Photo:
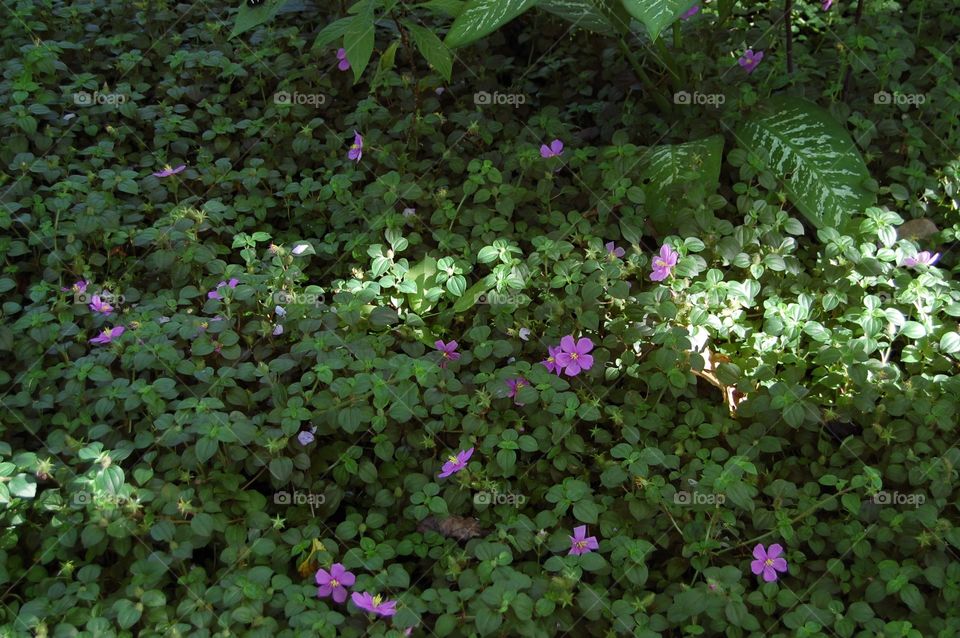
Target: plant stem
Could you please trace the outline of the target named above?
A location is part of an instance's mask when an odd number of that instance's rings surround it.
[[[845,102],[849,93],[852,79],[852,63],[847,69],[844,81],[842,96],[842,100]],[[864,8],[865,0],[858,0],[854,23],[855,28],[859,26],[862,16]]]
[[[619,44],[624,54],[637,76],[645,86],[661,112],[667,116],[670,112],[670,105],[666,98],[662,95],[656,86],[651,80],[644,70],[642,66],[623,38],[619,38]]]
[[[788,74],[792,74],[794,69],[793,60],[792,20],[792,10],[793,0],[785,0],[785,20],[784,18],[786,41],[786,54],[787,70]]]

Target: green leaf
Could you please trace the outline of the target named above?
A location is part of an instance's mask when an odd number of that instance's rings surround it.
[[[346,33],[349,26],[353,22],[353,17],[346,17],[329,24],[322,29],[318,34],[312,46],[312,50],[322,49],[339,38],[343,37]]]
[[[286,0],[268,0],[262,4],[256,7],[252,7],[244,0],[241,5],[234,22],[234,26],[229,37],[232,38],[237,36],[273,19],[277,14],[284,4]]]
[[[461,313],[473,307],[478,301],[487,291],[492,284],[489,277],[485,277],[468,289],[457,301],[454,305],[453,309],[455,313]]]
[[[10,495],[20,498],[34,498],[36,494],[37,485],[34,477],[26,474],[19,474],[10,480],[8,486]]]
[[[117,615],[117,622],[122,629],[128,629],[137,623],[140,619],[142,612],[138,609],[136,605],[129,600],[125,599],[120,599],[114,603],[113,608]]]
[[[453,60],[452,54],[445,44],[429,29],[403,20],[403,24],[407,27],[417,48],[426,60],[448,83],[451,79]]]
[[[942,353],[951,354],[960,351],[960,335],[956,332],[949,332],[942,335],[939,346]]]
[[[623,0],[623,5],[628,12],[644,24],[650,35],[651,40],[656,40],[661,32],[675,21],[695,4],[697,4],[696,0]]]
[[[537,4],[537,0],[469,0],[466,6],[454,21],[444,41],[448,47],[455,48],[469,44],[488,35]]]
[[[870,175],[848,132],[823,108],[799,98],[779,96],[766,101],[740,128],[738,137],[746,148],[766,150],[770,160],[769,168],[782,180],[789,199],[815,227],[836,227],[853,214],[874,204],[875,196],[865,187]]]
[[[113,495],[117,495],[124,484],[124,474],[121,468],[115,465],[111,465],[100,472],[96,477],[94,481],[95,486],[100,490],[108,494]]]
[[[351,23],[347,26],[344,36],[344,46],[346,53],[346,57],[349,62],[354,73],[355,83],[359,81],[362,74],[368,65],[374,48],[375,32],[375,27],[373,11],[369,8],[350,19]]]
[[[712,194],[718,186],[723,145],[723,138],[720,134],[703,139],[677,145],[663,145],[652,148],[642,163],[637,180],[647,184],[646,202],[649,210],[657,211],[665,208],[669,194],[676,186],[695,182]]]
[[[628,24],[629,16],[624,15],[625,19],[609,18],[610,13],[605,13],[608,7],[601,8],[604,4],[603,0],[541,0],[537,3],[537,7],[572,22],[574,26],[602,33],[607,33],[613,29],[613,24],[618,23],[622,25]],[[618,3],[612,3],[611,7],[622,9],[622,5]]]

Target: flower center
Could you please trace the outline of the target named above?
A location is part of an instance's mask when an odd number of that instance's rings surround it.
[[[588,544],[586,540],[575,541],[577,542],[575,544],[578,549],[582,549],[586,548]]]
[[[574,360],[576,360],[579,358],[579,354],[575,352],[570,354],[570,358]]]
[[[372,600],[373,606],[377,607],[381,605],[382,600],[382,596],[378,594],[374,596]]]
[[[339,581],[335,579],[330,579],[329,584],[331,588],[335,588],[340,587],[340,585]]]
[[[450,456],[449,458],[448,456],[448,461],[452,464],[459,464],[459,459],[455,456]]]
[[[361,147],[357,144],[355,143],[351,145],[351,150],[356,150],[360,148]]]
[[[769,558],[765,560],[765,566],[772,566],[774,562],[774,560]]]
[[[655,260],[655,267],[659,268],[663,268],[667,265],[665,261],[662,259],[659,259],[659,258]]]
[[[522,389],[526,385],[524,382],[520,381],[519,380],[516,384],[516,389],[518,390]]]

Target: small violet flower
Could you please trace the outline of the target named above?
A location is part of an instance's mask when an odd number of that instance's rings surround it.
[[[355,582],[355,575],[345,569],[343,565],[339,563],[335,563],[331,567],[329,572],[322,568],[317,571],[316,576],[316,581],[318,585],[318,597],[323,598],[330,596],[338,603],[344,603],[347,597],[347,592],[346,587],[352,586]]]
[[[909,267],[915,267],[919,265],[927,266],[931,266],[940,258],[940,253],[932,254],[928,251],[923,251],[912,257],[908,257],[903,260],[902,265]]]
[[[114,308],[108,303],[103,301],[99,295],[95,295],[91,298],[91,302],[88,307],[94,312],[105,315],[110,315]]]
[[[348,153],[348,159],[355,160],[358,164],[362,156],[363,144],[363,137],[355,130],[355,136],[353,144],[352,144]]]
[[[308,431],[303,431],[298,434],[298,440],[303,447],[311,443],[315,440],[315,433],[318,427],[314,426]]]
[[[700,5],[694,5],[693,7],[679,17],[682,20],[687,20],[697,14],[700,10]]]
[[[458,452],[456,456],[450,456],[442,467],[442,472],[438,474],[438,478],[445,478],[460,471],[466,467],[468,461],[474,452],[474,448],[468,448],[470,449]]]
[[[609,242],[604,245],[610,258],[622,258],[625,254],[625,250],[621,247],[617,247],[614,242]]]
[[[524,405],[516,401],[517,394],[525,387],[529,386],[530,384],[524,377],[517,377],[519,378],[505,380],[509,389],[508,398],[514,398],[517,405]]]
[[[822,5],[822,9],[823,11],[827,11],[831,8],[833,1],[834,0],[823,0]]]
[[[574,528],[574,535],[569,537],[571,542],[571,548],[568,555],[581,555],[599,549],[599,545],[595,536],[586,537],[587,527],[588,526],[585,525]]]
[[[458,342],[454,340],[446,344],[441,340],[437,340],[435,343],[435,347],[442,352],[442,359],[440,365],[441,367],[445,367],[449,361],[455,361],[459,359],[461,355],[456,350],[458,346]]]
[[[757,544],[752,552],[755,560],[751,562],[751,569],[754,575],[758,575],[762,574],[764,581],[769,582],[776,581],[779,577],[777,572],[787,572],[787,564],[784,558],[780,557],[783,552],[782,546],[778,544],[773,544],[766,550],[762,544]]]
[[[653,270],[650,276],[651,281],[661,281],[665,279],[670,275],[673,268],[677,263],[679,254],[666,244],[661,247],[659,256],[653,258],[652,263]]]
[[[547,368],[548,372],[555,372],[559,377],[562,367],[557,362],[557,356],[561,353],[561,348],[558,346],[548,346],[548,358],[541,363]]]
[[[366,592],[362,593],[354,592],[351,596],[352,601],[360,608],[366,611],[387,617],[392,616],[396,613],[396,601],[387,601],[379,594],[374,596]]]
[[[186,167],[184,164],[172,169],[170,165],[165,165],[164,169],[158,172],[154,172],[152,176],[163,178],[182,172]]]
[[[569,335],[562,338],[560,344],[561,351],[557,354],[556,359],[557,364],[564,369],[564,373],[568,376],[575,376],[583,370],[589,370],[593,364],[593,356],[588,354],[593,349],[594,345],[589,338],[582,338],[575,342],[573,336]]]
[[[105,345],[110,343],[122,335],[125,331],[125,327],[121,326],[118,326],[106,329],[98,336],[89,340],[92,343],[100,345]]]
[[[541,158],[547,158],[556,157],[562,155],[564,147],[563,141],[556,139],[551,142],[549,146],[545,144],[541,145],[540,150]]]
[[[752,49],[748,49],[742,57],[738,59],[738,64],[748,73],[752,73],[764,57],[763,51],[759,51],[755,53]]]
[[[519,338],[524,341],[528,341],[531,331],[529,328],[524,327],[519,329],[518,334]]]
[[[346,56],[346,52],[345,48],[339,48],[337,51],[336,56],[338,60],[338,66],[339,70],[344,71],[349,70],[351,67],[350,63]]]
[[[82,294],[86,291],[89,282],[85,280],[81,280],[74,283],[72,287],[68,288],[64,287],[60,289],[64,292],[70,292]]]
[[[275,324],[272,333],[273,336],[278,336],[282,334],[284,330],[282,325],[280,324]]]
[[[227,286],[232,289],[237,287],[239,280],[235,278],[233,278],[228,281],[222,281],[218,283],[215,290],[211,291],[207,294],[208,299],[213,299],[222,300],[223,296],[218,292],[221,287]]]

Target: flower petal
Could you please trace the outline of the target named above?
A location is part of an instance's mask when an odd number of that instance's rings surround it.
[[[757,544],[753,550],[753,554],[754,558],[762,561],[767,558],[767,553],[762,544]]]
[[[783,547],[779,544],[773,544],[768,548],[767,553],[767,558],[771,559],[779,557],[783,552]]]
[[[560,342],[560,347],[562,352],[572,353],[576,351],[576,344],[574,339],[572,335],[567,335],[562,338]]]
[[[590,352],[594,347],[592,340],[586,337],[577,340],[576,349],[579,354],[583,355]]]

